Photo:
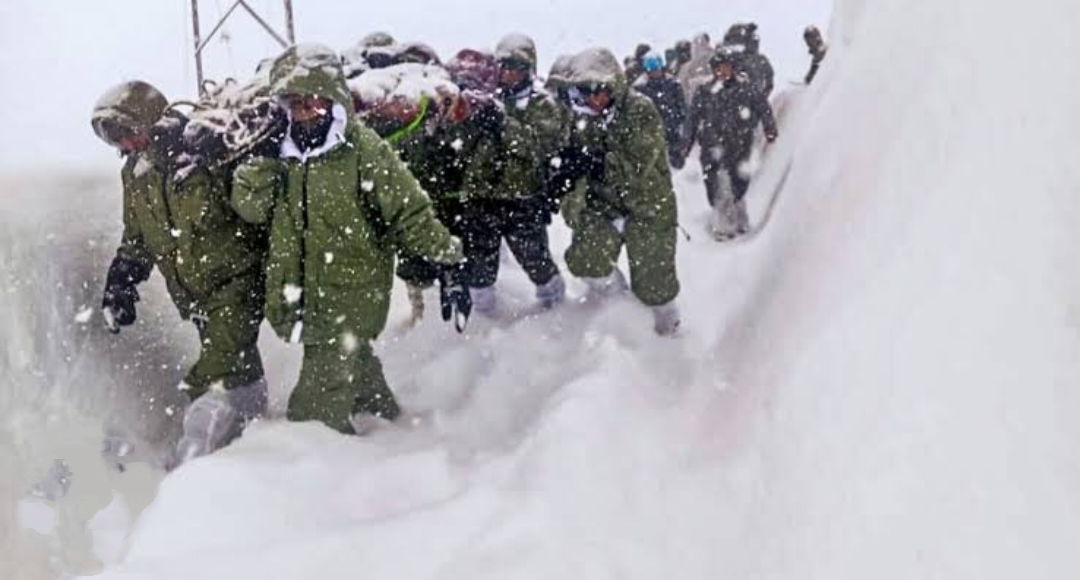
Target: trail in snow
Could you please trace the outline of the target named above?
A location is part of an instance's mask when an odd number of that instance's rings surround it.
[[[603,305],[581,304],[584,285],[571,279],[569,302],[551,312],[534,311],[531,285],[518,267],[507,257],[499,285],[501,314],[496,320],[475,317],[466,335],[458,335],[432,311],[419,327],[404,332],[407,304],[399,287],[390,328],[378,346],[389,378],[407,409],[419,417],[416,424],[364,439],[342,438],[315,425],[297,426],[271,421],[256,426],[223,458],[242,458],[243,472],[247,460],[263,456],[268,469],[302,487],[320,481],[352,499],[324,514],[335,521],[382,521],[442,510],[457,511],[455,499],[471,495],[498,512],[475,511],[478,522],[514,508],[522,491],[505,490],[488,499],[483,489],[542,485],[537,478],[557,481],[580,468],[565,465],[544,476],[549,453],[561,453],[567,444],[589,462],[583,441],[548,432],[553,416],[588,440],[614,428],[629,442],[647,437],[650,409],[675,421],[688,384],[711,384],[704,397],[718,395],[725,386],[709,358],[699,356],[720,323],[713,293],[721,269],[684,277],[685,330],[680,340],[664,340],[652,334],[650,313],[628,295]],[[116,337],[105,334],[96,315],[87,320],[85,308],[96,303],[100,275],[107,266],[117,225],[86,217],[105,210],[88,207],[79,215],[101,240],[90,237],[94,261],[18,278],[11,283],[60,285],[83,279],[82,289],[57,306],[49,335],[64,331],[63,341],[82,338],[72,351],[94,364],[65,370],[64,375],[40,382],[46,397],[82,393],[78,401],[39,402],[11,401],[13,422],[8,431],[22,438],[17,447],[75,436],[79,442],[64,448],[24,450],[18,486],[24,489],[47,470],[49,458],[73,458],[74,489],[93,489],[97,498],[43,536],[34,546],[52,553],[62,569],[85,572],[93,568],[91,554],[108,564],[126,552],[122,539],[140,509],[155,492],[156,473],[144,465],[120,476],[105,473],[96,463],[100,430],[92,419],[115,404],[113,425],[141,416],[141,427],[127,432],[149,446],[151,456],[175,431],[175,417],[165,412],[192,346],[187,326],[175,318],[156,276],[139,306],[146,323]],[[217,532],[197,531],[213,513],[244,513],[243,505],[224,498],[235,491],[261,503],[285,491],[240,483],[254,475],[226,475],[217,459],[181,470],[167,480],[146,520],[170,505],[169,490],[192,479],[225,477],[227,489],[205,493],[218,496],[228,509],[217,501],[185,510],[189,521],[173,520],[162,546],[175,545],[183,536],[211,548],[256,522],[245,515],[231,525],[213,524]],[[703,234],[707,215],[699,172],[691,168],[680,180],[681,204],[689,220],[699,224],[692,243],[684,243],[680,259],[694,264],[720,257],[727,251]],[[262,341],[278,417],[298,369],[300,355],[265,332]],[[291,538],[307,496],[297,488],[295,508],[281,505],[278,535]],[[589,409],[593,403],[614,408],[630,400],[641,409],[633,415],[605,417]],[[553,229],[553,244],[560,256],[569,242],[569,231],[560,224]],[[25,376],[12,376],[9,392],[17,396],[34,392]],[[29,367],[47,359],[24,342],[19,352]],[[588,481],[579,481],[564,492],[567,497],[607,493],[585,489]],[[30,272],[34,256],[14,257],[13,271]],[[46,247],[43,252],[78,258],[87,250]],[[124,368],[133,349],[145,349],[125,373],[113,377],[114,368]],[[101,180],[90,187],[104,197],[113,193],[111,180]],[[611,466],[610,477],[638,461],[630,456]],[[666,456],[665,445],[633,445],[653,455]],[[146,554],[139,539],[126,556],[136,562]],[[51,537],[82,533],[86,537],[75,545]],[[74,185],[63,180],[53,185],[57,195],[67,195]],[[86,494],[60,501],[61,507],[87,501]],[[306,516],[317,529],[327,524],[314,512]],[[532,449],[538,437],[554,450]],[[177,578],[197,571],[178,565]],[[19,324],[9,329],[34,332],[32,325]],[[30,299],[34,294],[11,289],[13,295]],[[400,541],[418,532],[405,526]],[[110,486],[123,492],[113,498],[107,493]],[[661,485],[648,475],[642,485]],[[272,523],[264,523],[267,535],[274,536]],[[60,202],[45,195],[37,203]],[[169,331],[157,337],[156,324]],[[26,428],[44,419],[46,426]],[[533,464],[522,474],[520,463]]]
[[[695,166],[679,177],[681,219],[694,236],[679,247],[686,332],[675,342],[652,336],[647,312],[627,298],[596,309],[575,305],[506,325],[477,322],[463,338],[433,319],[409,333],[390,332],[378,347],[405,406],[421,413],[420,423],[358,439],[340,436],[317,425],[264,421],[219,454],[193,462],[167,477],[126,543],[114,541],[132,507],[117,500],[93,526],[111,579],[392,577],[409,578],[911,578],[1073,578],[1080,572],[1074,539],[1080,535],[1080,391],[1080,329],[1075,142],[1080,71],[1069,60],[1080,9],[1073,2],[1034,0],[1024,5],[1025,25],[1017,26],[1017,7],[964,0],[894,3],[839,1],[830,55],[815,83],[791,108],[781,136],[749,194],[755,216],[771,207],[772,218],[753,243],[717,245],[701,234],[709,221]],[[279,396],[295,370],[297,353],[266,344]],[[511,267],[499,287],[511,310],[529,301],[529,284]],[[1032,106],[1032,86],[1002,71],[1022,71],[1049,100],[1047,106]],[[566,230],[555,228],[554,247],[565,248]],[[393,318],[404,320],[404,301],[396,300]]]

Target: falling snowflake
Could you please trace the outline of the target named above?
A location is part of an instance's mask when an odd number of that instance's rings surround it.
[[[375,186],[374,182],[369,180],[365,180],[361,182],[361,189],[365,192],[370,192],[374,190]]]
[[[288,304],[295,304],[299,302],[303,294],[303,290],[301,287],[291,284],[287,284],[283,290],[283,296]]]
[[[359,345],[359,341],[355,334],[351,332],[346,332],[341,335],[342,348],[345,353],[350,354],[354,353]]]
[[[91,320],[93,313],[93,309],[90,307],[85,307],[77,313],[74,319],[76,323],[82,324],[86,324]]]
[[[324,255],[324,259],[326,264],[328,265],[333,263],[334,259],[334,254],[331,252],[326,252]]]

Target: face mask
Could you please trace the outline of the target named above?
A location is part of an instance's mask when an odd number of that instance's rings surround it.
[[[324,114],[320,115],[315,122],[307,125],[295,122],[291,124],[290,130],[290,134],[293,140],[299,149],[303,151],[314,149],[324,144],[334,120],[334,116],[329,109]]]

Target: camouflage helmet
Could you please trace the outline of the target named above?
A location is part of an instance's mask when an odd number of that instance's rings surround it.
[[[376,31],[365,36],[359,41],[358,46],[367,48],[374,47],[385,47],[395,45],[396,41],[390,34],[380,31]]]
[[[724,64],[730,64],[736,67],[739,63],[739,52],[728,46],[721,45],[714,51],[709,60],[709,65],[713,70]]]
[[[413,63],[429,65],[440,65],[441,61],[438,56],[437,52],[430,46],[421,42],[409,42],[399,46],[394,60],[394,64]]]
[[[573,57],[571,64],[571,84],[580,88],[592,90],[599,88],[608,88],[614,96],[621,97],[627,90],[627,82],[624,72],[617,59],[611,51],[605,48],[593,48],[582,52]]]
[[[291,95],[315,95],[327,98],[350,109],[353,101],[351,93],[349,92],[339,56],[332,49],[316,44],[301,44],[291,46],[275,59],[270,72],[270,95],[276,97]]]
[[[110,145],[117,145],[122,138],[137,132],[145,133],[161,118],[168,106],[168,102],[165,96],[153,86],[143,81],[130,81],[114,87],[105,93],[96,103],[92,115],[92,126],[96,135]]]
[[[759,50],[760,42],[760,38],[757,32],[758,27],[756,23],[751,22],[747,23],[737,23],[732,25],[727,31],[723,40],[723,44],[738,50],[738,47],[743,47],[743,51],[749,53],[755,53]]]
[[[546,84],[547,88],[558,89],[565,88],[571,85],[572,67],[573,55],[560,55],[553,63],[548,74]]]
[[[494,56],[497,61],[511,60],[528,63],[535,72],[537,65],[537,50],[534,42],[530,37],[520,34],[510,34],[501,39],[496,46]]]
[[[688,62],[692,57],[692,46],[690,41],[685,39],[677,41],[674,48],[675,58],[680,62]]]

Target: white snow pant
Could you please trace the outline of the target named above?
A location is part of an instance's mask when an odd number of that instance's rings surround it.
[[[746,210],[745,197],[750,182],[742,172],[745,161],[725,160],[722,150],[716,149],[702,155],[702,169],[705,174],[706,193],[713,212],[711,228],[715,237],[719,239],[732,238],[749,232],[749,218]]]
[[[730,188],[722,188],[713,210],[713,220],[712,227],[714,235],[719,238],[730,238],[745,234],[750,231],[749,217],[746,208],[745,197],[737,202]]]

